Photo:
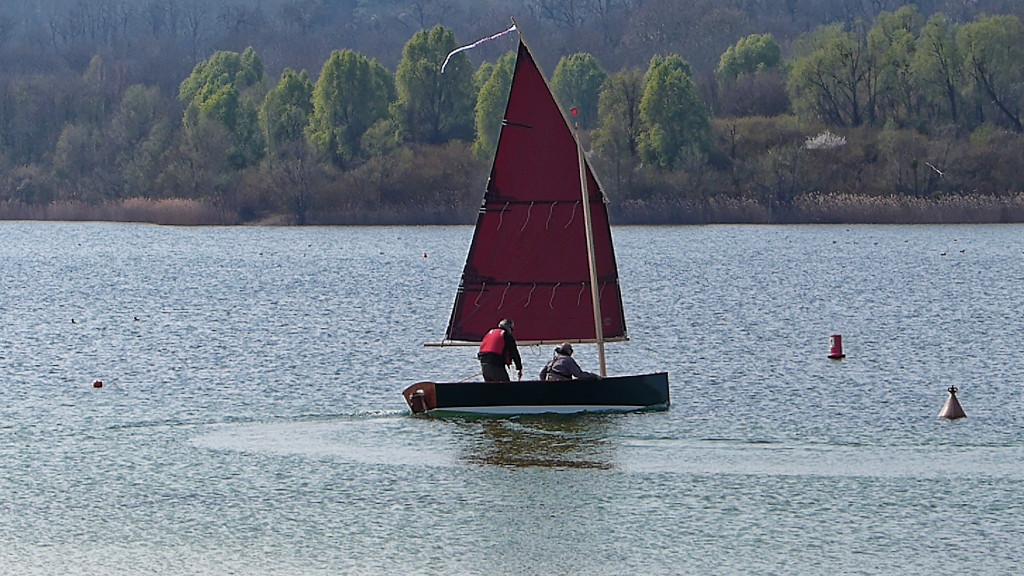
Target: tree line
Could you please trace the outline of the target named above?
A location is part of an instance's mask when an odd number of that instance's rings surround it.
[[[549,79],[559,101],[578,110],[583,139],[609,193],[616,222],[955,221],[1018,221],[1024,219],[1024,187],[1017,175],[1023,158],[1021,114],[1024,108],[1024,27],[1016,14],[980,15],[961,23],[938,11],[926,17],[912,5],[878,13],[871,22],[856,18],[815,28],[785,45],[768,32],[743,35],[719,54],[715,68],[706,74],[678,53],[652,56],[644,67],[633,65],[608,73],[594,54],[579,51],[558,60]],[[269,221],[299,223],[471,223],[498,135],[514,61],[511,51],[476,66],[465,51],[454,55],[441,74],[444,58],[459,45],[453,29],[438,25],[411,34],[392,72],[381,61],[351,49],[331,51],[314,79],[307,70],[287,67],[272,76],[257,49],[221,50],[195,64],[169,99],[160,85],[125,82],[126,70],[96,54],[71,82],[44,75],[6,75],[0,93],[0,216],[11,218],[112,218],[188,223]]]

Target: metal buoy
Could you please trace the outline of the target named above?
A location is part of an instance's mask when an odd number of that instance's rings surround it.
[[[954,420],[967,417],[961,405],[956,396],[958,389],[954,386],[950,386],[947,390],[949,393],[949,397],[945,403],[939,414],[939,418]]]
[[[845,355],[842,350],[842,336],[837,334],[830,336],[830,352],[828,356],[829,359],[837,360],[845,358]]]
[[[100,380],[95,380],[93,383],[93,387],[96,388],[102,388],[103,386],[103,382]]]

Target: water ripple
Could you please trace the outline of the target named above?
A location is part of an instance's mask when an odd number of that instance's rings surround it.
[[[1024,337],[1024,226],[727,226],[615,229],[630,341],[607,348],[611,373],[669,371],[673,406],[665,412],[610,416],[430,420],[410,417],[399,393],[411,381],[460,379],[478,370],[472,349],[422,347],[443,336],[472,228],[183,228],[114,224],[3,222],[0,227],[0,479],[0,566],[16,574],[815,574],[1014,574],[1023,562],[1020,495],[1024,492],[1024,359],[1016,349]],[[969,418],[951,423],[936,418],[953,384]],[[847,358],[839,363],[826,359],[829,334],[843,334]],[[523,349],[527,371],[537,371],[551,351]],[[581,345],[576,355],[585,368],[597,366],[595,351]]]

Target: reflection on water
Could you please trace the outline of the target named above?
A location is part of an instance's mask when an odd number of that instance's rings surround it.
[[[485,418],[465,421],[464,425],[473,431],[463,435],[459,453],[460,458],[468,463],[513,467],[530,467],[596,469],[606,470],[614,468],[613,446],[607,439],[615,426],[615,421],[606,416],[586,415],[573,415],[567,416],[546,415],[504,419]]]

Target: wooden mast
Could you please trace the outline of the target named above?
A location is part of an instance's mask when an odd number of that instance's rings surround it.
[[[606,367],[600,296],[596,266],[596,260],[589,194],[587,182],[586,165],[583,149],[578,135],[579,127],[576,122],[574,134],[576,142],[580,172],[580,179],[587,246],[592,305],[593,309],[596,341],[597,342],[600,373],[602,377],[606,377]]]

